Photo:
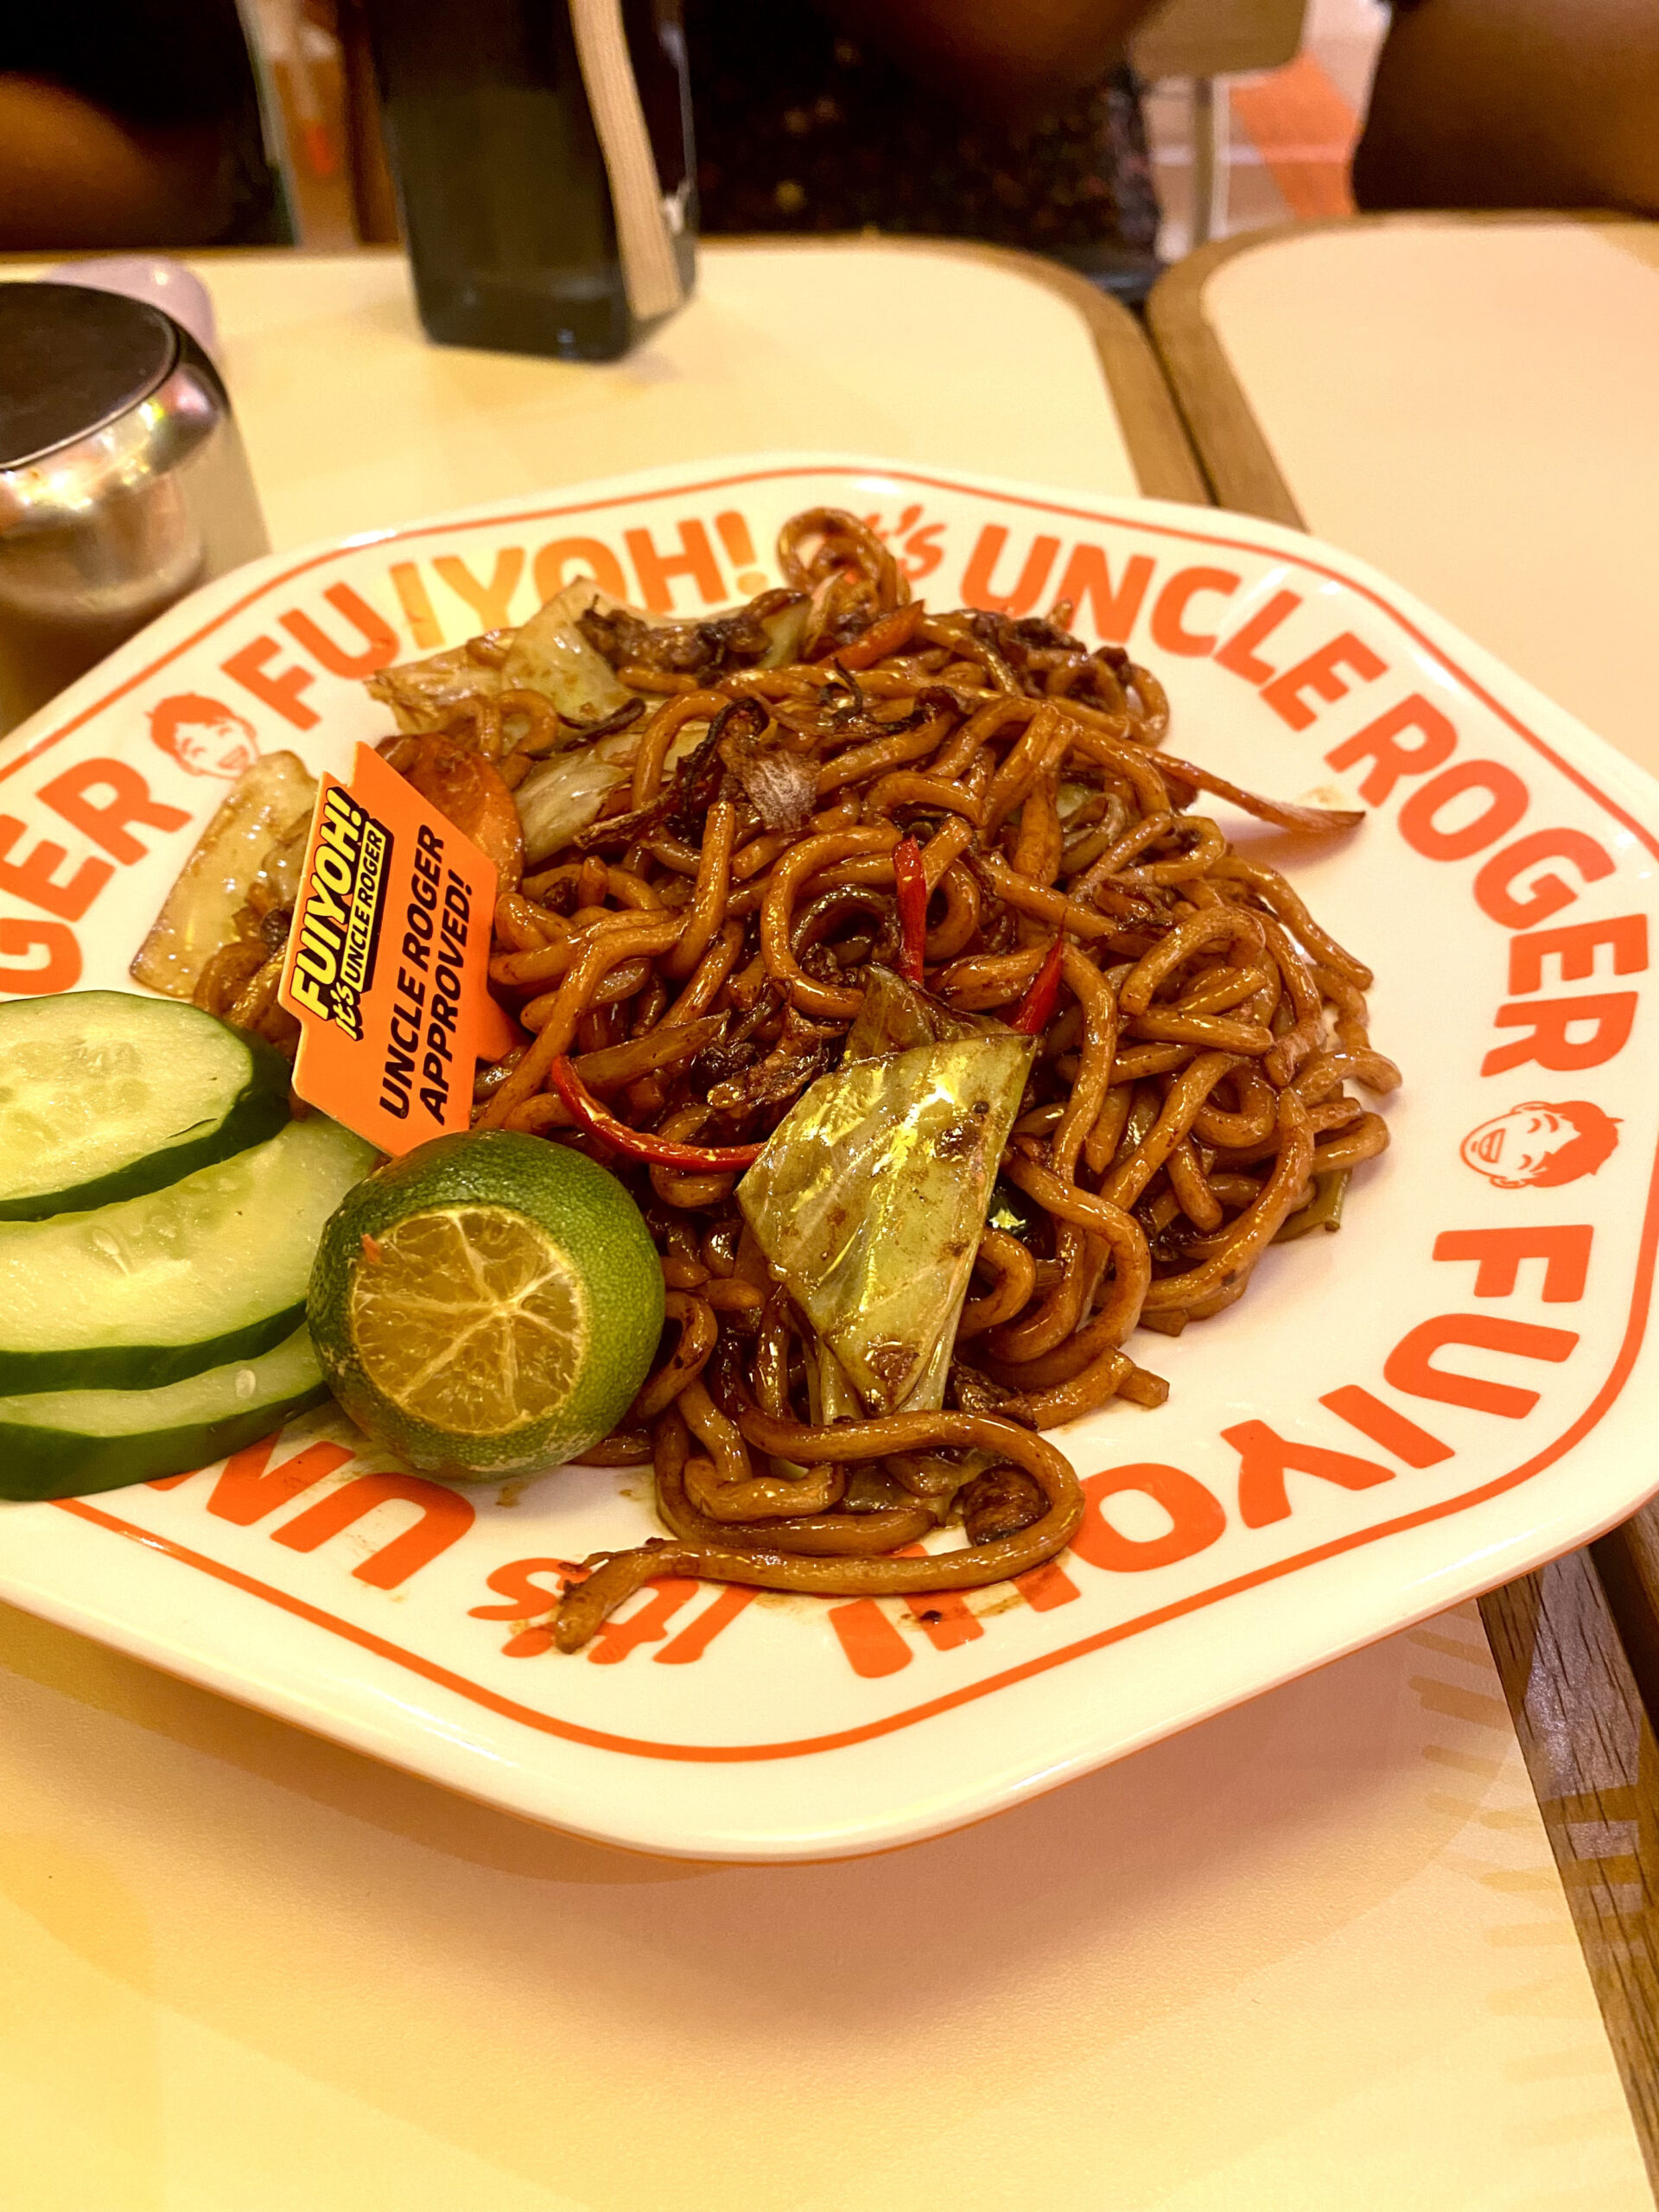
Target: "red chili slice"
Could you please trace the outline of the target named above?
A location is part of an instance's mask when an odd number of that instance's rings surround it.
[[[614,1116],[585,1088],[566,1054],[554,1058],[549,1071],[549,1082],[580,1125],[610,1146],[615,1152],[653,1164],[691,1172],[740,1170],[751,1166],[763,1149],[761,1143],[721,1147],[704,1147],[634,1130]]]
[[[1022,999],[1009,1026],[1019,1033],[1032,1035],[1041,1034],[1053,1014],[1058,1000],[1063,959],[1063,940],[1057,935],[1038,973]]]
[[[880,619],[849,644],[819,655],[823,658],[832,658],[846,669],[861,671],[910,642],[926,613],[925,602],[912,601]]]
[[[906,979],[919,987],[924,982],[926,913],[929,897],[921,849],[915,838],[906,836],[893,852],[897,908],[901,934],[900,969]]]

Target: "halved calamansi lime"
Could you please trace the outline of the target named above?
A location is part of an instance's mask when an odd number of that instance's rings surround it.
[[[358,1424],[416,1468],[452,1477],[523,1471],[567,1459],[614,1427],[647,1373],[663,1325],[663,1286],[659,1263],[637,1208],[617,1179],[569,1148],[508,1132],[438,1139],[381,1169],[356,1188],[326,1227],[307,1310],[316,1346],[338,1399]]]

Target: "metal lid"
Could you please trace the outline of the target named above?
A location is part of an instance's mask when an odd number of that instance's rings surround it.
[[[116,295],[53,282],[0,282],[0,471],[22,467],[91,435],[137,406],[162,385],[179,358],[179,333],[168,317],[150,306]]]

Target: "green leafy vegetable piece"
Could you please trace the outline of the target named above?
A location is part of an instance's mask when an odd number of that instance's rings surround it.
[[[785,1117],[739,1186],[738,1200],[771,1264],[782,1276],[841,1375],[820,1368],[822,1419],[848,1409],[842,1382],[874,1413],[937,1408],[942,1404],[951,1337],[966,1292],[1001,1156],[1017,1113],[1036,1048],[1034,1040],[957,1018],[894,976],[871,984],[877,1004],[855,1027],[842,1067],[813,1084]],[[898,1048],[861,1058],[891,1034],[906,1040]],[[928,1035],[929,1029],[957,1029],[957,1035]]]

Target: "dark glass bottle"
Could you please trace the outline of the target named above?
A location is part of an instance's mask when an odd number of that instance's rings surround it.
[[[601,142],[604,92],[590,99],[582,63],[594,70],[594,24],[616,16],[616,0],[368,0],[374,57],[423,322],[434,340],[471,346],[594,360],[618,357],[691,289],[696,208],[689,86],[679,0],[620,0],[621,27],[657,173],[632,168],[634,229],[619,226],[618,142]],[[656,283],[626,254],[640,220],[656,231]],[[590,43],[580,48],[572,13],[582,10]]]

